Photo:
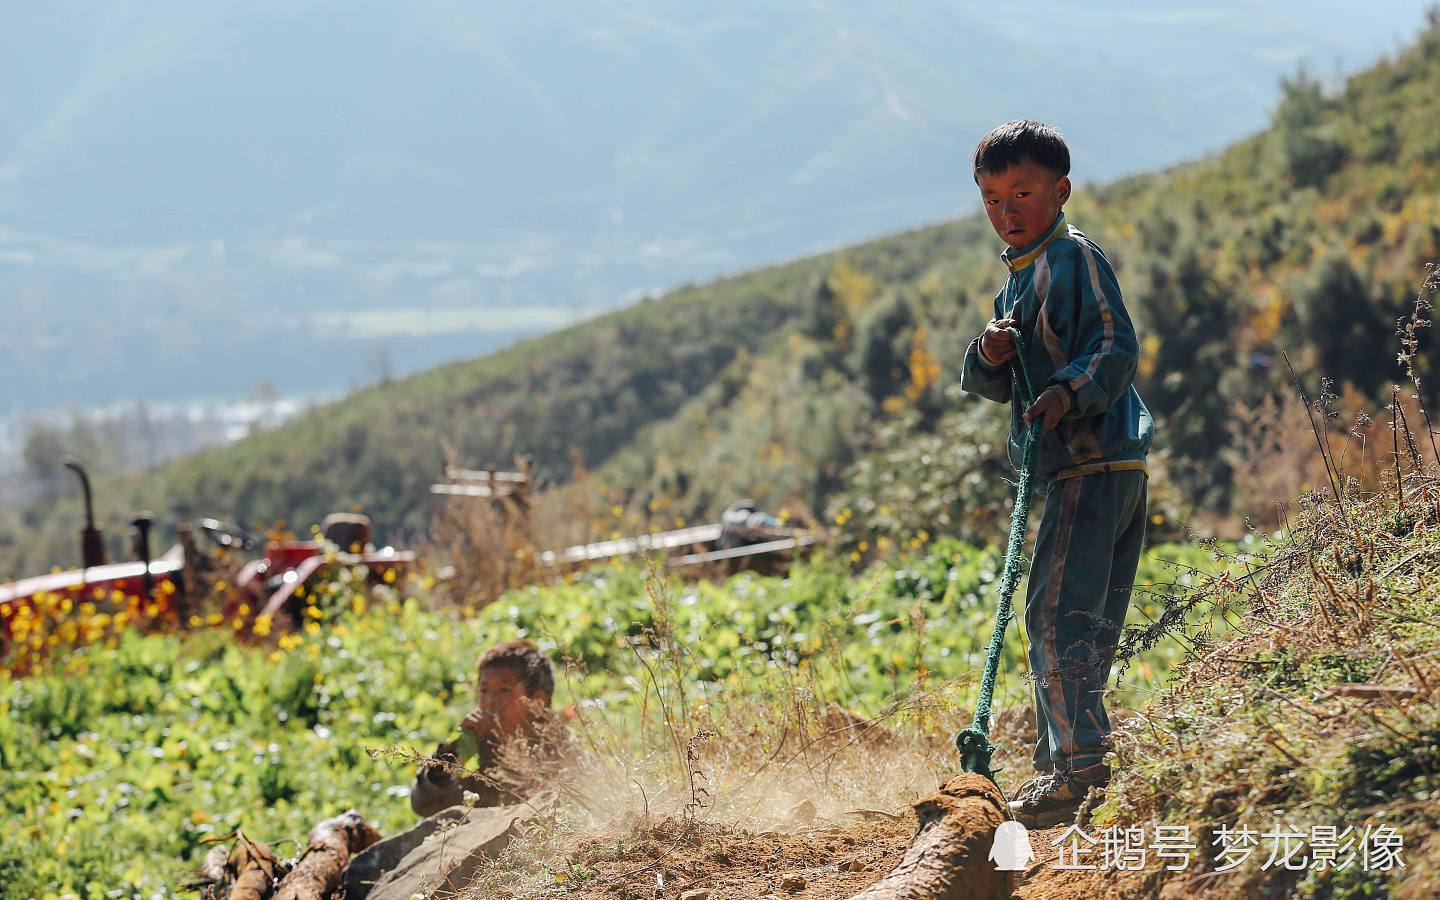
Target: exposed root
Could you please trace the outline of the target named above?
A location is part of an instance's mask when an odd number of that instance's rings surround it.
[[[980,775],[964,774],[952,778],[935,794],[914,804],[920,824],[909,850],[889,874],[851,900],[978,900],[1007,897],[1011,894],[1011,873],[998,870],[988,857],[997,827],[1007,819],[1005,800],[995,785]]]

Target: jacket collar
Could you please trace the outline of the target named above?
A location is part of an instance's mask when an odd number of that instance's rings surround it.
[[[1048,247],[1054,241],[1066,233],[1066,220],[1063,209],[1057,216],[1055,221],[1046,233],[1027,246],[1017,249],[1008,247],[1002,254],[1002,259],[1011,273],[1019,272],[1031,265]]]

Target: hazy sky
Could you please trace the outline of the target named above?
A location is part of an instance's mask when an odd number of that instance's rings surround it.
[[[1023,7],[977,2],[555,2],[531,3],[125,0],[34,3],[0,0],[0,309],[10,326],[0,340],[12,377],[0,390],[0,413],[182,391],[174,372],[210,365],[196,386],[228,392],[266,376],[287,392],[343,388],[375,341],[386,341],[400,373],[487,348],[662,289],[953,216],[975,207],[965,159],[984,129],[1020,114],[1057,121],[1073,142],[1077,178],[1095,181],[1197,157],[1264,126],[1282,78],[1303,62],[1324,78],[1356,69],[1403,45],[1422,23],[1425,0],[1026,3]],[[279,319],[310,332],[309,342],[285,344],[266,331]],[[101,341],[150,345],[150,354],[92,352]]]

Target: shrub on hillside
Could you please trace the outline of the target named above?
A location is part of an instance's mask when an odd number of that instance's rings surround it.
[[[841,528],[841,549],[862,557],[873,550],[916,545],[933,537],[950,536],[982,544],[997,543],[1006,532],[1013,500],[1013,469],[1004,456],[1009,423],[1008,406],[970,400],[940,418],[932,430],[921,430],[917,411],[909,409],[882,425],[868,451],[844,471],[843,488],[830,499],[826,518]]]
[[[1318,187],[1346,162],[1349,152],[1336,127],[1325,115],[1329,106],[1319,82],[1303,70],[1296,77],[1283,82],[1284,95],[1275,117],[1286,174],[1297,187]]]

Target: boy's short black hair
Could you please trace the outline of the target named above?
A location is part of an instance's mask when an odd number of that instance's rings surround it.
[[[491,646],[480,658],[477,667],[477,675],[490,667],[507,667],[512,669],[521,680],[527,693],[533,696],[543,693],[547,699],[554,696],[554,677],[550,661],[534,644],[525,640],[513,640]]]
[[[1017,119],[996,127],[981,140],[974,153],[974,175],[977,181],[980,173],[1000,173],[1028,159],[1043,167],[1056,171],[1057,177],[1068,175],[1070,170],[1070,154],[1064,138],[1055,126],[1029,119]]]

